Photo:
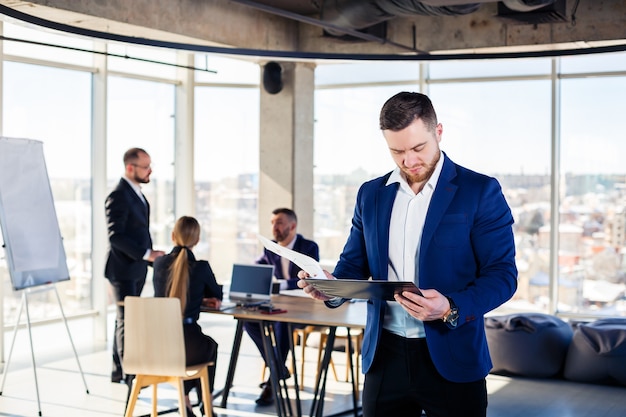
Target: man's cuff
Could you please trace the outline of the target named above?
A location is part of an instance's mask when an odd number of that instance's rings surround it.
[[[346,300],[346,299],[339,297],[334,297],[329,300],[325,301],[325,303],[328,307],[332,308],[336,308],[342,305]]]
[[[148,261],[152,251],[151,249],[147,249],[142,259]]]

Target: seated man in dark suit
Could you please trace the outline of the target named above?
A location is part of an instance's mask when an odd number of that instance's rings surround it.
[[[311,257],[319,262],[319,247],[315,242],[306,239],[301,235],[297,233],[297,216],[293,210],[286,208],[278,208],[273,211],[271,219],[273,237],[278,244]],[[270,264],[274,266],[274,273],[280,284],[280,289],[297,289],[298,273],[301,269],[293,263],[264,248],[263,255],[255,262],[261,264]],[[275,322],[274,329],[279,350],[281,363],[285,363],[289,348],[289,341],[290,335],[287,323]],[[260,327],[258,323],[245,323],[244,328],[256,345],[267,364],[267,360],[263,346]],[[263,390],[256,403],[260,405],[270,405],[273,401],[273,392],[269,378],[263,385]],[[279,378],[287,378],[290,374],[285,366],[283,373]]]

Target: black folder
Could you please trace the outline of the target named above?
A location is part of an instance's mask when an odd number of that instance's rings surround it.
[[[318,290],[332,297],[340,297],[350,299],[380,299],[394,301],[394,294],[404,291],[409,291],[421,295],[421,293],[413,282],[403,281],[369,280],[347,279],[330,279],[308,278],[304,280],[311,284]]]

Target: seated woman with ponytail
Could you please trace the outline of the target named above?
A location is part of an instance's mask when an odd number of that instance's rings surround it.
[[[221,287],[217,284],[215,276],[208,262],[203,260],[196,260],[192,250],[199,240],[200,234],[200,225],[194,217],[183,216],[176,221],[172,234],[172,240],[175,246],[170,253],[156,259],[153,266],[154,270],[153,282],[154,286],[154,296],[159,297],[176,297],[180,299],[183,316],[183,326],[187,366],[207,362],[216,362],[218,345],[212,338],[202,333],[202,329],[197,323],[202,305],[214,308],[219,308],[223,296]],[[192,388],[197,387],[197,393],[200,393],[199,380],[184,381],[187,406],[187,416],[194,416],[188,395]],[[208,370],[211,388],[214,386],[215,372],[215,367],[211,366]],[[200,407],[203,412],[205,404]]]

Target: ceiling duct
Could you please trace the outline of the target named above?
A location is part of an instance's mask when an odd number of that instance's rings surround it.
[[[320,15],[320,20],[333,26],[354,30],[366,31],[376,25],[397,17],[409,17],[417,15],[432,16],[450,16],[471,14],[477,11],[483,3],[493,3],[493,0],[425,0],[421,1],[409,0],[328,0],[323,2]],[[545,21],[564,21],[565,0],[505,0],[498,3],[499,16],[527,23],[541,23]],[[347,33],[331,28],[326,28],[325,32],[333,36],[341,37]]]
[[[500,6],[504,6],[508,9],[512,11],[523,12],[529,12],[552,5],[552,4],[562,2],[564,8],[565,4],[565,0],[505,0],[498,2]]]
[[[544,1],[536,0],[537,1],[529,0],[525,1],[519,0],[509,0],[498,3],[498,10],[497,17],[510,23],[525,24],[535,24],[561,22],[567,21],[566,4],[566,0],[548,0]]]
[[[426,4],[422,1],[406,0],[334,0],[324,2],[321,11],[321,20],[334,26],[343,28],[361,30],[397,17],[403,16],[426,15],[431,16],[454,15],[462,15],[475,12],[480,7],[480,3],[473,2],[465,4],[455,4],[449,6],[435,6]],[[342,36],[346,33],[326,28],[326,32],[334,36]],[[455,3],[454,0],[449,1]]]

